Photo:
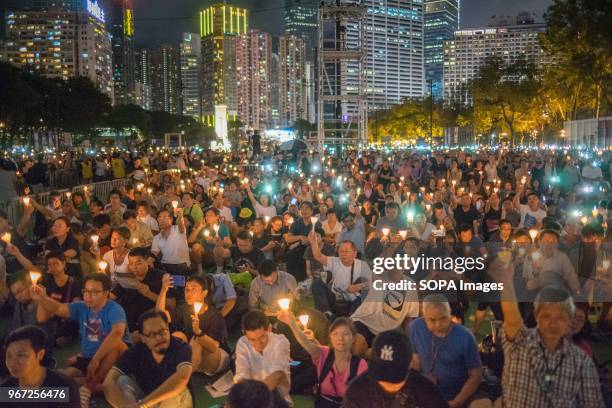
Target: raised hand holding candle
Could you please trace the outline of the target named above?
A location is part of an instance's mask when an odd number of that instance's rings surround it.
[[[176,209],[178,208],[178,204],[179,204],[177,200],[173,200],[172,202],[172,206],[175,210]]]
[[[11,237],[12,237],[10,232],[5,232],[0,238],[3,241],[7,244],[10,244],[11,242]]]
[[[203,306],[203,303],[199,302],[194,302],[194,310],[196,315],[199,314]]]
[[[535,229],[530,229],[529,232],[529,234],[532,240],[535,240],[538,234],[538,231]]]
[[[99,268],[101,272],[105,272],[106,269],[108,265],[108,263],[104,261],[100,261],[98,264]]]

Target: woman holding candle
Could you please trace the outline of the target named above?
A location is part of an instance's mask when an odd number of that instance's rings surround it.
[[[299,343],[310,355],[317,370],[317,390],[315,400],[315,407],[319,408],[326,407],[339,407],[351,379],[367,370],[367,361],[352,355],[351,350],[355,341],[356,332],[352,322],[347,318],[337,318],[330,324],[329,331],[330,346],[319,345],[312,332],[304,324],[307,320],[300,316],[302,329],[299,325],[296,318],[289,309],[278,312],[277,317],[280,321],[288,325]]]
[[[192,360],[194,371],[198,371],[210,376],[226,371],[230,362],[229,348],[227,344],[227,328],[224,320],[218,309],[206,302],[208,291],[208,283],[205,277],[193,276],[186,281],[184,292],[185,302],[173,309],[166,309],[166,298],[168,289],[173,286],[171,275],[165,274],[162,280],[162,287],[156,303],[156,309],[166,311],[171,325],[172,335],[190,344],[192,348]]]
[[[130,230],[126,227],[122,226],[112,230],[110,243],[112,249],[104,254],[101,259],[105,262],[108,267],[106,273],[110,273],[111,280],[118,283],[124,287],[129,286],[129,281],[133,279],[133,275],[129,272],[128,263],[128,253],[129,251],[127,247],[130,237]]]

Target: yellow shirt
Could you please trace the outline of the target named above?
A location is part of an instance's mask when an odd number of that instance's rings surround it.
[[[124,163],[122,159],[118,158],[114,158],[116,159],[112,159],[111,164],[113,172],[114,178],[125,178],[126,174],[125,173]]]
[[[81,165],[82,177],[84,179],[91,179],[93,176],[92,164],[91,162],[87,163],[82,161]]]

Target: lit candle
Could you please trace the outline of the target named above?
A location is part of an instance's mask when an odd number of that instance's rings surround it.
[[[152,188],[147,188],[147,191],[149,195],[152,193]]]
[[[451,185],[452,183],[453,188],[456,184],[456,180],[452,180]]]
[[[288,310],[290,305],[290,299],[288,298],[283,298],[278,300],[278,303],[282,311],[283,310]]]
[[[38,282],[41,277],[42,276],[40,272],[34,271],[30,271],[29,274],[31,280],[34,285],[37,285]]]
[[[134,245],[138,244],[139,241],[138,238],[133,238],[132,240],[132,244]]]
[[[270,216],[264,216],[264,220],[266,224],[270,221]]]
[[[533,261],[537,262],[541,257],[541,253],[537,251],[533,253],[532,252],[532,257]]]
[[[194,309],[196,316],[200,312],[203,306],[203,303],[201,302],[194,302]]]
[[[610,260],[608,259],[604,259],[602,262],[602,268],[605,270],[603,271],[607,271],[610,266]]]
[[[66,192],[66,195],[69,200],[71,197],[71,192]]]
[[[91,238],[92,243],[95,245],[97,245],[99,240],[99,236],[97,235],[92,235]]]
[[[106,269],[108,265],[108,263],[104,261],[100,261],[98,264],[101,272],[105,272]]]
[[[24,206],[28,207],[30,202],[30,197],[24,197],[23,200]]]
[[[178,208],[178,204],[179,204],[177,200],[173,200],[172,202],[172,206],[175,210],[176,209]]]
[[[289,225],[293,225],[291,224],[295,221],[294,220],[293,218],[288,218],[287,223]]]
[[[207,229],[204,230],[204,235],[205,237],[209,237],[210,235],[210,231]]]
[[[390,231],[390,229],[388,228],[382,228],[382,232],[385,237],[387,237],[389,235]]]
[[[11,233],[9,232],[5,232],[1,237],[2,241],[3,241],[7,244],[11,243]]]
[[[88,191],[88,187],[86,186],[84,186],[84,192],[87,192]]]
[[[292,189],[292,182],[289,182],[288,185],[288,189]]]
[[[581,219],[582,224],[585,225],[587,224],[588,220],[589,219],[585,216],[584,215]]]
[[[538,234],[538,231],[535,229],[530,229],[529,232],[529,234],[532,240],[535,240]]]
[[[300,314],[299,319],[301,323],[305,330],[307,327],[307,325],[309,321],[309,315],[301,315]]]
[[[592,217],[595,218],[597,217],[598,213],[597,207],[593,207],[592,213]]]
[[[429,212],[431,208],[431,205],[430,204],[426,204],[426,210]]]
[[[318,220],[317,217],[313,217],[315,216],[311,217],[312,228],[314,232],[315,226]]]
[[[399,234],[402,238],[404,240],[406,239],[407,235],[407,230],[401,230],[400,229]]]
[[[217,224],[216,223],[213,227],[213,229],[215,232],[215,234],[217,234],[220,228],[221,227]]]

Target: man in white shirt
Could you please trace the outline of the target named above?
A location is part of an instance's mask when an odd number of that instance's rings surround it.
[[[290,388],[290,349],[289,342],[285,336],[273,333],[271,325],[264,313],[260,311],[253,310],[244,315],[242,321],[242,330],[244,335],[237,341],[235,355],[235,369],[234,383],[249,379],[261,381],[272,391],[276,391],[284,398],[290,402],[289,392]]]
[[[161,210],[158,215],[158,222],[161,232],[154,237],[151,249],[152,255],[157,258],[161,253],[161,268],[173,275],[181,275],[186,276],[190,275],[190,263],[189,250],[186,233],[186,229],[184,221],[182,208],[175,208],[176,221],[176,225],[173,225],[173,218],[169,210],[165,209]]]
[[[540,207],[540,201],[536,193],[532,193],[528,194],[526,205],[520,203],[520,198],[522,191],[522,186],[514,197],[514,207],[520,212],[521,218],[519,228],[534,228],[539,229],[542,225],[542,221],[547,214],[545,210]]]
[[[311,288],[316,309],[320,310],[330,318],[335,314],[352,313],[361,303],[363,289],[368,287],[372,272],[367,263],[356,258],[357,252],[354,242],[348,241],[342,241],[338,247],[339,257],[329,257],[321,253],[314,230],[308,236],[312,249],[313,256],[325,269],[332,274],[330,287],[322,279],[313,279]],[[336,298],[340,298],[349,303],[348,311],[339,310],[336,306]]]

